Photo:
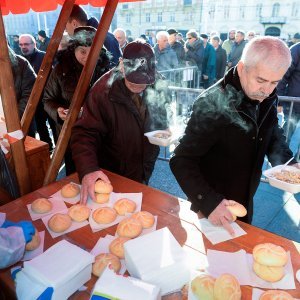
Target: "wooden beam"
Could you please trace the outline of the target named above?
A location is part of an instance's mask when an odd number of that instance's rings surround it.
[[[109,0],[106,5],[94,39],[86,64],[83,69],[80,78],[73,96],[68,116],[64,123],[63,127],[58,140],[52,160],[44,181],[44,186],[55,180],[67,147],[71,134],[72,127],[77,118],[86,94],[88,90],[91,78],[107,33],[119,0]]]
[[[1,64],[0,81],[0,87],[3,109],[8,133],[17,131],[21,129],[20,121],[18,112],[18,108],[15,90],[14,83],[13,75],[9,56],[7,43],[2,13],[0,4],[0,60]],[[11,150],[15,168],[16,172],[17,179],[21,195],[29,193],[31,189],[30,181],[24,145],[24,138],[11,144]]]
[[[25,110],[21,120],[21,124],[24,134],[27,134],[32,120],[34,116],[37,106],[40,100],[48,77],[52,67],[52,63],[60,42],[68,20],[72,10],[75,0],[68,0],[64,2],[64,3],[61,11],[54,31],[38,74]]]

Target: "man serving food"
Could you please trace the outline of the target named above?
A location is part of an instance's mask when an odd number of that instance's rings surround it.
[[[171,169],[180,185],[192,203],[191,209],[196,212],[202,212],[213,224],[223,226],[232,234],[235,234],[230,224],[234,218],[229,208],[235,201],[247,207],[248,214],[240,219],[251,224],[253,212],[253,197],[260,181],[264,159],[266,155],[273,166],[279,165],[288,161],[293,155],[285,141],[282,129],[278,126],[277,109],[278,98],[276,94],[276,87],[291,63],[291,56],[288,48],[280,39],[272,37],[258,37],[250,41],[246,46],[242,56],[236,67],[230,69],[223,79],[201,94],[194,105],[193,112],[186,129],[185,134],[181,140],[170,162]],[[290,164],[295,164],[297,160],[292,160]]]

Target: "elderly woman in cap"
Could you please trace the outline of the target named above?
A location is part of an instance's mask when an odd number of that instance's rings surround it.
[[[57,59],[58,62],[52,72],[46,85],[43,98],[44,108],[49,115],[54,121],[56,125],[57,134],[59,134],[66,119],[71,101],[82,71],[90,51],[92,42],[95,35],[96,29],[89,26],[83,26],[75,29],[74,35],[70,41],[66,49],[58,52]],[[109,59],[104,48],[102,49],[90,83],[90,87],[106,72],[108,71],[109,65]],[[70,150],[67,149],[65,156],[66,175],[68,175],[75,171],[74,164],[72,160]]]
[[[102,168],[139,182],[147,183],[152,173],[156,159],[159,153],[159,147],[150,143],[144,135],[145,132],[161,129],[166,129],[167,125],[166,106],[170,96],[168,92],[167,82],[161,79],[162,78],[156,71],[154,51],[149,44],[137,41],[128,44],[125,48],[118,67],[113,69],[100,78],[90,91],[83,108],[82,116],[77,121],[72,130],[71,143],[72,152],[78,174],[82,183],[81,202],[86,203],[88,193],[91,198],[95,199],[94,188],[95,181],[99,178],[109,182],[108,178],[101,170]]]

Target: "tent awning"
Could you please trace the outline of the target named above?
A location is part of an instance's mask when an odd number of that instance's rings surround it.
[[[10,13],[15,14],[22,14],[26,13],[31,9],[36,12],[43,12],[47,11],[56,10],[59,4],[62,5],[64,2],[69,0],[0,0],[1,7],[3,16]],[[101,7],[106,5],[107,0],[76,0],[75,4],[84,5],[90,4],[95,7]],[[124,0],[119,0],[119,2],[136,2],[137,0]],[[138,0],[139,2],[144,0]]]

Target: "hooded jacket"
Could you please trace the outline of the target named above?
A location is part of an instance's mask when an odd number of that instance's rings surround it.
[[[76,165],[80,180],[87,174],[103,168],[139,182],[148,182],[154,167],[155,162],[159,152],[159,147],[149,143],[148,139],[143,135],[146,132],[159,129],[165,129],[167,126],[167,121],[165,105],[169,101],[166,82],[161,80],[157,83],[147,87],[142,96],[142,112],[143,118],[132,99],[133,95],[126,86],[123,77],[120,72],[115,68],[103,76],[94,86],[91,90],[84,105],[81,118],[77,121],[72,130],[71,143],[72,155]]]
[[[283,131],[278,125],[276,105],[278,100],[275,91],[261,103],[248,99],[242,89],[236,68],[232,68],[225,76],[223,81],[219,82],[201,94],[194,104],[194,109],[184,135],[175,151],[170,163],[171,168],[178,182],[192,203],[191,209],[196,212],[200,211],[207,217],[219,204],[224,198],[234,200],[244,205],[248,211],[248,215],[241,220],[251,223],[253,212],[253,197],[259,184],[265,155],[266,155],[273,166],[284,163],[293,156],[285,141]]]

